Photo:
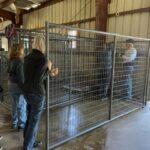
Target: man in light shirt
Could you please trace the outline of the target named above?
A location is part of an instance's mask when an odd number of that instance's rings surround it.
[[[126,94],[126,98],[130,100],[131,98],[132,100],[132,75],[134,67],[133,66],[133,62],[136,58],[137,54],[137,50],[134,47],[134,40],[132,39],[127,39],[126,42],[126,46],[127,50],[126,48],[124,55],[122,56],[123,62],[123,68],[124,72],[123,70],[124,75],[125,79],[124,77],[125,82],[123,83],[125,83],[125,87],[124,92]]]

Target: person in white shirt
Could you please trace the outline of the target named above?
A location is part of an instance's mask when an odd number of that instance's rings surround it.
[[[124,77],[125,83],[125,87],[124,92],[126,96],[125,98],[131,100],[132,98],[132,78],[133,68],[134,70],[133,62],[136,58],[137,54],[137,50],[134,47],[134,40],[132,39],[127,39],[126,42],[126,46],[127,50],[126,48],[124,55],[122,56],[123,62],[123,68],[124,72],[123,70],[124,75],[125,79]]]

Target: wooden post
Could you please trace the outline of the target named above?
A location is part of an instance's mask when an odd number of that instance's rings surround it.
[[[104,76],[102,72],[104,68],[103,68],[102,64],[103,64],[102,56],[104,48],[104,45],[106,40],[106,36],[102,34],[96,34],[96,49],[95,49],[97,53],[96,59],[97,61],[96,68],[99,68],[97,72],[97,77],[96,77],[98,82],[97,91],[97,96],[98,94],[100,99],[101,99],[104,93],[104,87],[101,86],[102,84],[101,80],[102,81],[103,81],[105,77]],[[101,31],[106,31],[107,29],[107,25],[108,9],[108,2],[110,1],[106,0],[95,0],[96,14],[96,20],[95,27],[96,25],[96,30]]]
[[[95,0],[96,8],[96,30],[101,31],[106,31],[107,29],[107,24],[108,10],[108,5],[109,1],[107,0]]]

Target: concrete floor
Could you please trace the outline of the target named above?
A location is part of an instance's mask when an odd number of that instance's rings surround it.
[[[150,144],[149,140],[150,136],[150,104],[148,104],[145,108],[135,112],[129,115],[116,120],[111,123],[104,126],[100,128],[96,129],[89,133],[79,137],[57,148],[54,149],[57,150],[150,150]],[[0,134],[4,136],[4,138],[0,143],[2,145],[4,145],[5,150],[21,150],[22,148],[22,132],[15,131],[10,129],[10,125],[9,123],[10,119],[9,112],[7,111],[3,108],[1,108],[0,119],[3,120],[0,124]],[[39,137],[41,137],[41,133],[39,133]],[[39,150],[43,150],[43,148],[39,148]]]
[[[150,134],[150,104],[149,104],[143,109],[141,109],[129,115],[116,120],[109,124],[95,130],[89,133],[67,143],[62,146],[55,149],[56,150],[150,150],[150,140],[149,142]]]

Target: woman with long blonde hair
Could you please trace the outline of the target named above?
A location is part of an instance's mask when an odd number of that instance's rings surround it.
[[[8,82],[9,90],[11,96],[12,110],[12,128],[14,129],[19,128],[17,129],[22,129],[25,127],[26,119],[26,103],[23,96],[22,86],[24,81],[23,65],[23,61],[24,51],[23,44],[14,44],[9,51],[9,55],[8,70],[9,78]]]
[[[38,36],[34,38],[33,44],[33,48],[30,54],[25,57],[24,62],[24,74],[25,78],[24,85],[24,95],[27,102],[27,109],[28,113],[27,118],[27,122],[24,131],[24,141],[23,150],[32,150],[34,146],[35,148],[37,142],[35,141],[38,129],[39,120],[40,120],[44,105],[45,101],[45,95],[46,91],[45,88],[45,84],[44,84],[46,79],[49,75],[54,76],[58,74],[58,69],[51,69],[52,63],[46,59],[45,55],[45,41],[43,36]]]

